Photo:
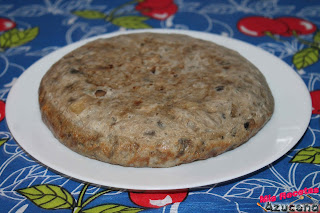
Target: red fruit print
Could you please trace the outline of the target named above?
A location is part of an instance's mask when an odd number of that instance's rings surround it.
[[[281,22],[287,25],[289,29],[287,32],[280,34],[283,36],[292,36],[294,30],[298,35],[305,35],[310,34],[316,31],[317,28],[316,25],[311,22],[300,18],[292,17],[281,17],[276,19],[274,19]]]
[[[13,21],[9,19],[4,18],[0,18],[0,32],[6,31],[12,29],[16,27],[16,23]]]
[[[156,0],[146,0],[137,4],[135,9],[138,11],[140,11],[142,15],[148,16],[152,18],[160,20],[164,20],[176,13],[178,9],[177,5],[175,4],[173,0],[164,0],[160,1]]]
[[[310,94],[312,101],[312,114],[320,114],[320,90],[318,90],[310,92]]]
[[[5,102],[1,100],[0,101],[0,121],[2,121],[5,117]]]
[[[247,35],[257,37],[264,36],[268,34],[275,34],[280,35],[288,31],[288,27],[287,25],[283,23],[270,18],[259,16],[254,16],[250,17],[247,17],[240,20],[237,25],[238,30],[243,33]]]
[[[149,8],[165,8],[172,4],[174,4],[174,1],[172,0],[160,0],[162,1],[156,0],[144,0],[142,1],[138,4],[138,5],[142,7]]]
[[[182,202],[186,198],[188,194],[188,190],[176,190],[178,191],[170,192],[166,191],[148,192],[129,192],[129,196],[132,202],[140,206],[150,208],[159,208],[173,203]]]

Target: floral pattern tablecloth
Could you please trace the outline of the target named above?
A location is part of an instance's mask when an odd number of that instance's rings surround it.
[[[59,213],[76,212],[94,213],[99,212],[161,212],[165,213],[188,212],[270,212],[279,210],[288,211],[318,211],[320,179],[320,66],[319,58],[320,44],[320,2],[311,0],[153,0],[34,0],[23,1],[18,0],[0,0],[0,179],[0,212],[21,213],[26,212],[55,212]],[[311,120],[305,134],[296,146],[279,160],[256,172],[229,182],[196,188],[176,191],[136,192],[99,187],[66,177],[53,171],[36,161],[21,149],[12,136],[6,124],[5,109],[7,95],[19,76],[31,65],[42,57],[68,44],[97,35],[121,30],[159,28],[194,30],[212,33],[241,40],[257,46],[277,56],[291,66],[303,80],[310,92],[313,107]]]

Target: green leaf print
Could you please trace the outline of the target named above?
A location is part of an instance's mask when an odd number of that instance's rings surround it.
[[[320,31],[317,31],[313,38],[313,41],[319,43],[320,43]]]
[[[291,161],[293,163],[305,163],[320,164],[320,148],[314,147],[310,147],[303,149],[298,152],[293,158]]]
[[[74,11],[73,14],[83,18],[90,19],[102,19],[106,18],[106,15],[103,13],[99,11],[91,10],[83,10],[81,11]]]
[[[115,204],[104,204],[106,205],[102,205],[91,208],[90,209],[82,210],[83,213],[134,213],[142,211],[143,209],[129,207]]]
[[[45,185],[38,185],[18,190],[16,191],[27,198],[39,207],[46,209],[52,210],[55,209],[72,209],[74,204],[74,199],[70,193],[66,190],[63,188],[59,186],[47,184],[43,184]]]
[[[0,146],[1,146],[10,139],[8,138],[3,138],[5,139],[0,139]]]
[[[3,49],[19,46],[24,44],[32,40],[37,36],[39,32],[39,28],[37,27],[33,27],[35,28],[32,28],[24,30],[19,30],[15,28],[0,35],[0,47]]]
[[[110,21],[115,25],[126,28],[131,29],[137,29],[152,28],[151,26],[143,22],[149,19],[148,17],[136,16],[123,16],[121,17],[115,18]]]
[[[301,69],[311,65],[315,63],[319,60],[319,50],[315,48],[310,47],[302,50],[296,53],[293,57],[293,63],[296,67],[297,69]]]

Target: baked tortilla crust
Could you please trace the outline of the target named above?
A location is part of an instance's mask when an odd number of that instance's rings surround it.
[[[43,121],[49,128],[57,139],[72,150],[87,157],[113,164],[134,167],[170,167],[212,157],[235,148],[244,143],[258,132],[272,116],[274,108],[274,99],[264,77],[256,67],[236,52],[213,43],[183,35],[171,34],[137,33],[93,41],[69,53],[52,66],[42,79],[39,90],[39,101]]]

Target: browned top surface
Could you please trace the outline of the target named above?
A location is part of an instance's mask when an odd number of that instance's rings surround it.
[[[145,33],[120,36],[109,39],[96,40],[68,54],[53,66],[43,78],[40,89],[40,105],[44,120],[60,141],[79,153],[108,162],[128,166],[145,166],[166,167],[210,157],[241,144],[258,131],[272,115],[274,102],[272,95],[262,74],[252,64],[235,52],[212,43],[180,35],[166,35]]]

